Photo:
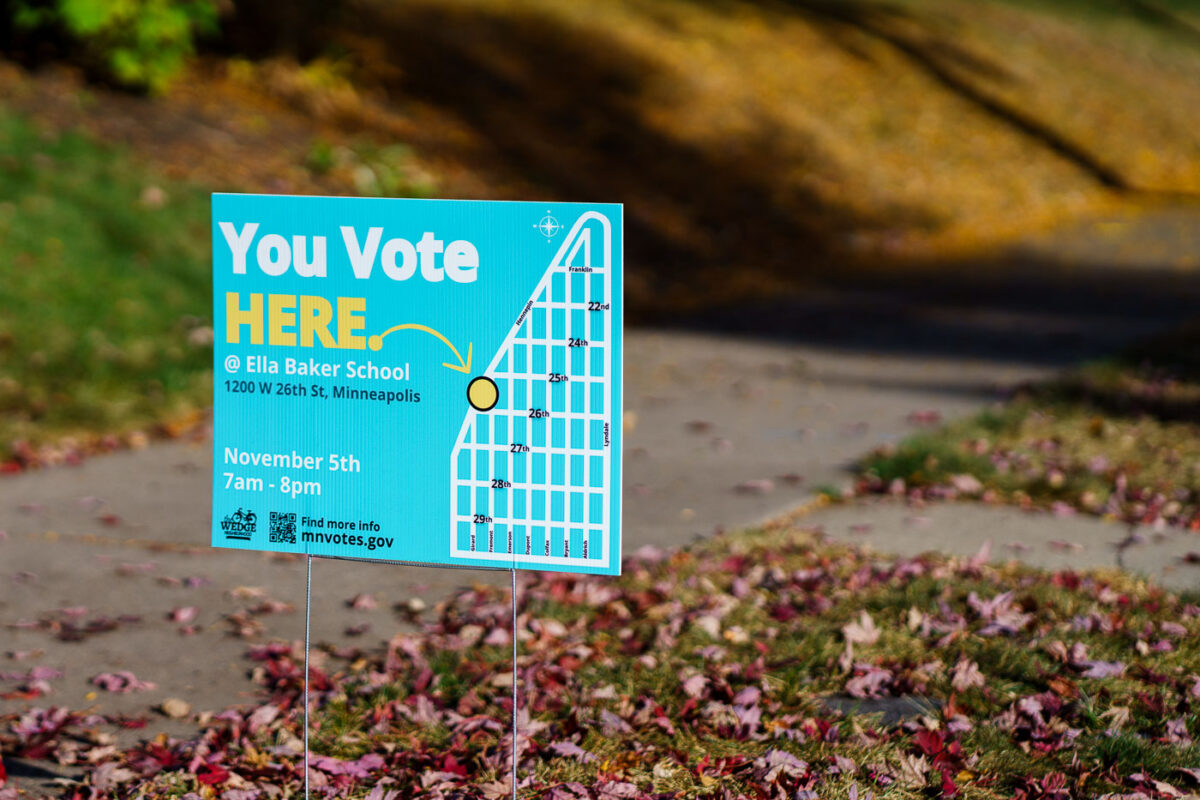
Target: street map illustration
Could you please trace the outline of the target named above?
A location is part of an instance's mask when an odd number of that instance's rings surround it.
[[[612,259],[610,222],[602,214],[587,213],[578,218],[487,370],[467,388],[470,405],[451,457],[453,521],[451,543],[453,555],[504,561],[519,552],[527,562],[563,567],[606,562],[609,521],[611,410],[608,388],[612,367]]]

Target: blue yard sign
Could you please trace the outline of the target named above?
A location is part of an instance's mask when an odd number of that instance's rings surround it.
[[[622,370],[622,207],[614,205],[305,197],[217,194],[212,197],[215,357],[214,546],[442,565],[515,568],[613,574],[620,570]]]

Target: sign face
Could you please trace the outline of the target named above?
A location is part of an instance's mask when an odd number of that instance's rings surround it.
[[[620,572],[622,369],[622,206],[215,194],[212,199],[215,353],[213,546],[441,565],[532,569],[611,574]]]

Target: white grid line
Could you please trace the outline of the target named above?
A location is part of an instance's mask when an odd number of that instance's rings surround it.
[[[507,408],[485,413],[469,410],[451,458],[452,506],[459,511],[454,514],[451,535],[452,556],[517,563],[515,528],[522,525],[525,531],[524,561],[548,565],[594,565],[607,563],[610,502],[608,486],[573,486],[575,467],[573,457],[587,458],[581,478],[586,480],[592,471],[592,458],[602,458],[602,481],[610,480],[610,446],[591,450],[592,422],[611,424],[608,392],[603,393],[600,412],[591,411],[593,386],[611,380],[611,350],[606,345],[611,338],[611,230],[605,217],[590,211],[578,219],[527,305],[520,325],[513,327],[485,374],[504,386],[497,386],[507,401]],[[567,458],[562,464],[564,483],[552,483],[553,463],[545,464],[546,482],[513,481],[515,455],[536,455]],[[506,487],[506,515],[496,514],[495,494],[479,491],[493,488],[490,480],[476,474],[476,460],[484,453],[489,473],[495,471],[497,452],[503,452]],[[592,229],[584,224],[593,218],[602,224],[604,268],[572,269],[570,265],[582,250],[586,264],[591,264]],[[584,375],[571,375],[572,352],[567,339],[581,338],[590,343],[585,349],[603,352],[602,376],[591,375],[594,356],[581,353]],[[513,517],[517,492],[527,501],[533,501],[532,491],[545,491],[544,520]],[[509,444],[495,444],[496,425],[487,418],[507,420],[505,437],[512,443],[517,436],[516,420],[523,418],[527,451],[513,452]],[[490,518],[487,550],[479,549],[474,517],[480,514]],[[571,495],[581,495],[589,522],[571,522]],[[572,303],[573,274],[588,274],[583,283],[587,301]],[[604,313],[605,342],[590,344],[594,329],[592,315]],[[533,527],[545,529],[545,554],[531,555]],[[524,381],[528,409],[514,410],[516,381]],[[576,421],[583,425],[584,447],[581,451],[569,446]],[[533,338],[534,309],[541,309],[546,338]],[[551,520],[554,493],[561,494],[564,504],[562,521]],[[591,522],[591,500],[598,492],[601,496],[601,523]],[[533,374],[535,346],[545,355],[545,374]],[[467,551],[458,546],[459,523],[466,523],[470,533]],[[504,526],[508,536],[502,553],[494,540],[496,526]],[[517,347],[524,347],[526,374],[515,371]],[[470,454],[465,477],[459,478],[458,457],[463,450]],[[552,553],[552,530],[563,530],[560,554]],[[572,553],[571,531],[582,534],[582,554]],[[583,384],[582,409],[577,409],[571,382]],[[556,387],[548,381],[549,372],[567,375],[566,385]],[[461,514],[459,489],[466,488],[469,514]],[[550,412],[548,418],[529,418],[528,410],[541,407]],[[534,386],[541,385],[545,394],[545,403],[534,403]],[[593,275],[600,277],[604,296],[595,298]],[[542,445],[534,444],[533,430],[542,421]],[[599,534],[599,557],[590,551],[591,536]],[[563,446],[554,446],[554,429],[562,426]],[[608,310],[589,312],[588,301],[608,305]],[[555,298],[555,279],[563,281],[563,300]],[[490,442],[479,443],[480,416]],[[565,356],[560,370],[552,360],[556,350]],[[554,324],[555,311],[563,314],[564,331]],[[575,312],[582,312],[582,330],[574,328]],[[551,400],[554,391],[566,394],[561,405]],[[487,512],[480,510],[480,494],[486,499]],[[526,502],[524,510],[528,515],[532,510]],[[507,369],[497,369],[507,359]]]
[[[567,339],[571,337],[564,337],[560,340],[555,340],[548,334],[546,339],[515,337],[512,344],[525,344],[550,347],[568,347]],[[589,344],[578,348],[587,350],[596,349],[606,349],[606,342],[590,342]],[[550,326],[548,321],[547,327],[549,330]]]

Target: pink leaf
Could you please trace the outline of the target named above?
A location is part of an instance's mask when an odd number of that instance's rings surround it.
[[[373,596],[368,594],[363,593],[355,596],[346,602],[349,607],[355,610],[372,610],[377,608],[377,602]]]
[[[704,690],[708,683],[708,679],[703,675],[695,675],[688,678],[682,682],[682,688],[685,694],[690,697],[698,698],[703,694]]]
[[[879,697],[885,694],[893,676],[890,671],[877,668],[872,666],[867,668],[865,673],[849,680],[846,685],[847,692],[852,696],[858,698],[870,698]]]
[[[1123,662],[1109,662],[1095,660],[1097,661],[1083,661],[1078,665],[1086,668],[1082,674],[1082,677],[1100,679],[1114,677],[1118,677],[1124,674],[1126,666]]]
[[[54,668],[42,666],[34,666],[30,671],[28,678],[30,680],[53,680],[62,678],[64,673],[60,670]]]
[[[156,684],[138,679],[130,671],[121,671],[113,673],[102,673],[91,679],[94,685],[106,691],[117,693],[127,693],[153,690],[157,688]]]
[[[550,750],[557,755],[562,757],[573,758],[583,763],[589,763],[599,760],[596,756],[573,743],[566,741],[554,742],[549,746]]]
[[[1178,623],[1167,621],[1160,623],[1160,630],[1165,634],[1176,637],[1181,637],[1187,635],[1187,629],[1182,625]]]
[[[965,495],[974,495],[983,492],[983,484],[973,475],[964,473],[950,476],[949,479],[950,484],[959,492]]]
[[[733,699],[733,704],[737,706],[747,706],[756,705],[762,697],[762,692],[757,686],[749,686],[738,692]]]
[[[254,733],[274,721],[278,716],[280,712],[280,708],[273,704],[266,704],[258,708],[247,717],[246,723],[248,733]]]
[[[871,616],[865,610],[860,613],[859,620],[843,626],[842,631],[846,641],[851,644],[873,645],[879,639],[881,632],[876,626]]]
[[[957,691],[962,692],[974,687],[981,687],[985,686],[985,678],[974,661],[964,657],[958,661],[953,670],[952,681],[952,687]]]
[[[327,756],[317,755],[310,756],[310,765],[330,775],[347,775],[354,778],[368,778],[371,771],[381,769],[385,764],[383,757],[375,753],[369,753],[354,761],[345,761]]]
[[[1067,517],[1074,516],[1076,512],[1075,508],[1062,501],[1054,501],[1051,505],[1051,513],[1057,517]]]

